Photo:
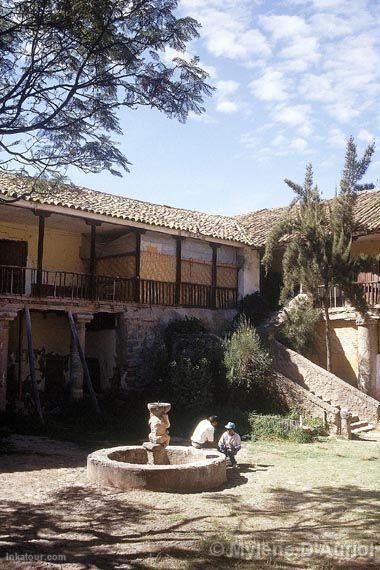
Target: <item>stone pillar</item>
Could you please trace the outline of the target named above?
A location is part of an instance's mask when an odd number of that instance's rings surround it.
[[[342,409],[341,412],[341,434],[344,438],[349,440],[353,439],[353,436],[351,430],[351,426],[352,416],[350,412],[346,409]]]
[[[376,321],[361,318],[356,321],[358,333],[358,388],[369,395],[374,395],[376,388],[376,368],[377,346],[376,325]]]
[[[83,400],[83,379],[84,377],[82,365],[80,359],[79,354],[74,343],[72,338],[71,340],[70,365],[71,398],[75,401]],[[87,314],[77,314],[75,316],[76,326],[80,343],[85,353],[85,346],[86,324],[90,322],[93,318],[93,315]]]
[[[17,314],[16,312],[6,311],[1,311],[0,314],[0,412],[5,411],[6,407],[6,398],[7,378],[8,356],[9,332],[9,325],[10,321],[16,318]]]

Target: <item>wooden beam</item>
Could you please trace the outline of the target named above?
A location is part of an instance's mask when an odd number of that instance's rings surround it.
[[[141,237],[142,233],[139,231],[135,231],[136,244],[135,245],[135,275],[136,281],[135,300],[137,303],[140,302],[140,285],[141,263]]]
[[[212,308],[216,308],[217,294],[216,296],[217,290],[217,251],[220,246],[219,245],[214,243],[209,244],[212,249],[212,262],[211,285],[212,288],[211,293],[211,304]]]
[[[102,417],[102,413],[98,402],[96,394],[94,390],[85,356],[83,348],[80,342],[77,330],[72,313],[69,310],[68,317],[70,329],[72,340],[75,345],[78,352],[81,363],[83,369],[84,377],[91,400],[94,407],[95,411],[99,417]]]
[[[51,215],[49,212],[34,211],[34,215],[38,216],[39,221],[38,234],[38,246],[37,269],[37,294],[41,295],[42,290],[43,266],[44,246],[45,224],[45,219]]]
[[[173,236],[176,241],[176,273],[175,296],[175,304],[180,306],[181,302],[181,292],[182,270],[182,242],[185,238],[178,236]]]
[[[29,365],[30,373],[30,377],[33,391],[34,403],[37,413],[42,424],[44,424],[44,421],[39,394],[36,377],[34,352],[32,332],[30,312],[28,307],[25,307],[24,311],[26,327],[28,348]]]

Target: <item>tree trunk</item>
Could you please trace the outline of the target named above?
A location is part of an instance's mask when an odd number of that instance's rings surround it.
[[[331,342],[330,320],[329,313],[329,302],[328,297],[324,294],[323,303],[324,312],[325,320],[325,336],[326,358],[326,367],[327,371],[331,372]]]

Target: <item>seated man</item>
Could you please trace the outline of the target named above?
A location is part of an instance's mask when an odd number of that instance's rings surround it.
[[[198,449],[206,448],[215,447],[214,440],[214,432],[217,425],[217,416],[211,416],[206,419],[199,422],[194,431],[191,437],[192,446]]]
[[[222,435],[219,441],[218,446],[219,451],[223,453],[228,457],[230,461],[232,466],[236,466],[236,461],[235,456],[241,448],[241,439],[238,433],[235,432],[236,426],[234,422],[228,422],[226,426],[225,425],[226,431]]]

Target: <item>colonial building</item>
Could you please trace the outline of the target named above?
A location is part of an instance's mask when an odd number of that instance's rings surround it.
[[[342,292],[334,286],[329,292],[333,333],[332,346],[333,350],[332,361],[332,371],[338,376],[355,386],[359,386],[364,391],[380,401],[380,259],[374,263],[372,271],[358,275],[357,280],[363,288],[370,310],[368,317],[364,320],[347,303]],[[367,254],[374,256],[380,256],[380,190],[359,193],[355,209],[355,217],[358,227],[352,247],[353,255]],[[262,254],[267,239],[273,226],[287,215],[289,208],[273,208],[253,212],[235,217],[245,229]],[[280,288],[282,268],[282,247],[279,245],[272,269],[266,278],[263,274],[261,288],[263,295],[276,296]],[[326,360],[323,325],[322,321],[318,327],[317,347],[308,358],[324,368]]]
[[[259,254],[250,235],[236,219],[153,204],[82,188],[67,186],[52,187],[46,194],[33,190],[27,181],[11,175],[1,174],[0,193],[4,201],[0,206],[0,409],[5,409],[7,394],[21,399],[29,374],[28,337],[24,315],[26,307],[31,313],[31,333],[29,343],[33,343],[39,389],[55,396],[69,385],[74,400],[83,398],[83,373],[70,332],[68,314],[73,314],[95,390],[106,390],[116,380],[125,388],[134,384],[142,346],[157,325],[179,316],[194,315],[207,322],[211,330],[217,331],[235,312],[238,299],[259,289]]]

